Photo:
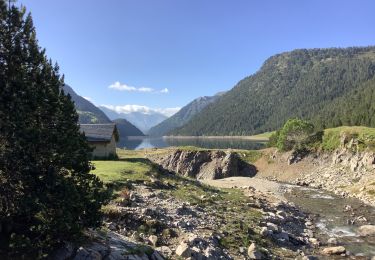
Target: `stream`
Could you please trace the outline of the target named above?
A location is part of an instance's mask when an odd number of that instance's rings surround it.
[[[339,245],[344,246],[351,255],[358,256],[364,256],[368,257],[375,256],[375,237],[361,237],[357,235],[358,228],[362,225],[371,224],[375,224],[375,208],[364,204],[360,200],[352,198],[343,198],[329,192],[312,188],[287,185],[287,191],[284,195],[286,199],[293,203],[304,211],[315,216],[316,236],[322,243],[323,247],[326,245],[329,238],[336,238]]]

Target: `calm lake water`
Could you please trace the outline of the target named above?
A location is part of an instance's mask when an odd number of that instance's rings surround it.
[[[117,146],[120,148],[124,148],[133,150],[137,150],[147,148],[161,148],[173,146],[194,146],[203,148],[216,149],[226,149],[230,148],[235,149],[240,149],[255,150],[264,148],[266,144],[265,142],[234,138],[180,138],[147,137],[127,137],[129,138],[120,141]]]

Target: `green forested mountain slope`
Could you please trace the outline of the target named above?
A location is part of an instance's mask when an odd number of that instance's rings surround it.
[[[361,92],[360,88],[372,93],[373,81],[369,81],[375,76],[375,47],[358,48],[302,49],[276,55],[268,59],[257,73],[242,80],[232,89],[216,102],[209,105],[182,127],[172,132],[172,134],[189,135],[247,135],[269,131],[277,129],[289,118],[296,117],[311,119],[326,127],[335,126],[346,123],[355,124],[358,120],[365,125],[373,124],[373,120],[358,119],[360,115],[369,115],[375,101]],[[344,112],[350,107],[354,112],[349,115]],[[370,105],[364,105],[363,98],[367,98]],[[351,119],[342,119],[349,116]]]
[[[112,121],[115,123],[119,132],[120,137],[135,136],[144,136],[144,133],[128,121],[126,119],[121,119],[116,119]]]
[[[107,117],[103,111],[102,111],[89,101],[82,97],[77,94],[70,86],[65,84],[63,87],[64,92],[70,95],[74,103],[79,116],[79,123],[85,124],[98,123],[111,123],[111,120]]]
[[[208,105],[214,102],[221,96],[225,93],[221,92],[213,96],[208,96],[200,97],[194,100],[185,106],[179,111],[175,114],[169,118],[168,118],[157,125],[151,128],[148,133],[153,136],[162,136],[167,134],[171,131],[182,126],[188,122],[192,117],[200,112]]]
[[[326,105],[321,111],[319,115],[315,115],[312,119],[315,125],[321,128],[333,127],[345,125],[350,126],[366,126],[375,127],[375,76],[374,78],[362,84],[357,88],[353,89],[343,96]]]

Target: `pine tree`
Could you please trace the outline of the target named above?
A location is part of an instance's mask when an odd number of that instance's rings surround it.
[[[58,66],[52,64],[38,44],[31,16],[26,14],[25,9],[7,5],[4,0],[0,0],[0,188],[0,253],[40,257],[63,241],[78,237],[84,228],[98,226],[100,222],[99,209],[108,197],[102,182],[95,176],[90,173],[90,149],[83,135],[79,132],[78,117],[70,97],[64,94],[61,88],[64,82],[60,75]]]

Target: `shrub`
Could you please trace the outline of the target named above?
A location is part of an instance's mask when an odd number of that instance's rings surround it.
[[[294,149],[303,149],[309,142],[314,132],[314,125],[306,121],[302,120],[295,118],[297,119],[289,119],[284,125],[278,132],[278,137],[277,135],[273,138],[277,139],[277,146],[280,150],[284,151],[288,151]]]

